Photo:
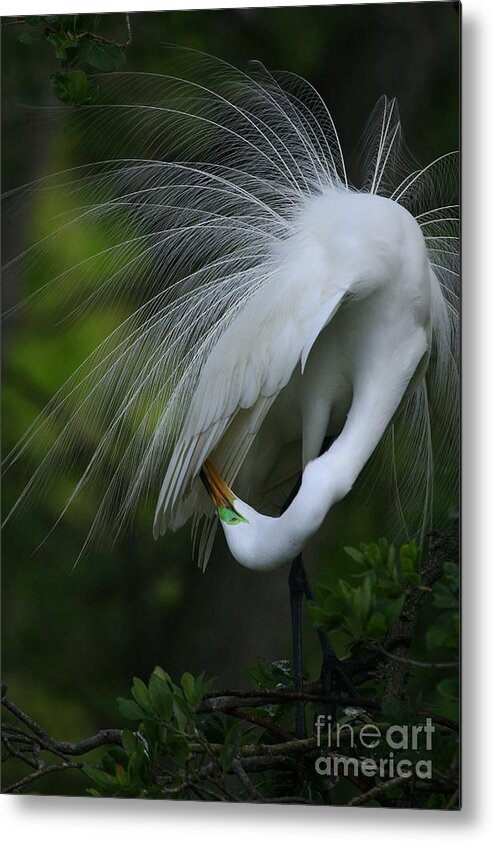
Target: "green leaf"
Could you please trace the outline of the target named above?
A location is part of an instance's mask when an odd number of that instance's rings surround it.
[[[454,581],[459,586],[460,577],[459,564],[452,562],[445,562],[443,566],[444,572],[446,576]]]
[[[458,650],[459,636],[459,616],[458,611],[442,611],[433,626],[426,632],[426,644],[428,649],[448,648],[454,650]]]
[[[55,57],[62,61],[66,61],[67,57],[67,49],[73,49],[75,45],[73,40],[67,39],[62,36],[51,33],[45,39],[55,48]]]
[[[134,677],[131,692],[133,697],[139,706],[145,711],[149,711],[151,708],[151,702],[149,690],[145,684],[140,678]]]
[[[173,708],[175,717],[180,730],[184,731],[191,715],[191,711],[187,702],[178,689],[173,695]]]
[[[54,73],[49,75],[49,82],[51,90],[57,98],[63,102],[71,102],[68,90],[68,74],[64,73]]]
[[[87,76],[83,70],[74,70],[67,73],[68,81],[67,89],[72,101],[77,105],[82,105],[90,99],[88,95],[89,85],[89,81]]]
[[[433,600],[435,607],[445,609],[453,609],[458,607],[458,600],[456,596],[452,594],[447,588],[442,589],[438,590],[434,593],[434,600]]]
[[[458,700],[459,696],[459,687],[457,679],[443,679],[437,686],[437,690],[440,695],[447,700],[454,702]]]
[[[149,778],[149,761],[142,742],[138,742],[136,750],[132,755],[129,761],[127,769],[127,774],[129,781],[134,784],[140,782],[143,777]]]
[[[159,678],[160,678],[170,684],[171,686],[172,682],[170,675],[166,672],[164,671],[162,667],[158,666],[156,666],[153,671],[154,674]]]
[[[84,773],[89,777],[97,784],[105,788],[109,787],[114,788],[117,782],[116,777],[102,770],[90,765],[84,765],[83,768]]]
[[[119,745],[115,745],[110,748],[107,756],[112,759],[113,764],[110,768],[104,767],[108,771],[113,772],[115,764],[120,763],[125,769],[128,761],[128,757],[123,747]]]
[[[421,554],[419,549],[413,540],[407,544],[401,545],[399,557],[401,565],[405,565],[408,569],[411,569],[417,572]]]
[[[80,58],[92,67],[103,72],[111,72],[115,70],[125,62],[125,54],[121,47],[116,44],[108,44],[95,40],[90,36],[86,36],[78,41]]]
[[[193,676],[190,673],[186,672],[182,675],[181,682],[185,697],[190,704],[194,705],[195,689],[195,681]]]
[[[122,744],[125,751],[128,755],[132,755],[137,749],[138,743],[137,739],[135,735],[131,730],[125,729],[122,734]]]
[[[387,623],[384,616],[381,612],[375,611],[370,616],[367,626],[367,633],[372,638],[379,638],[384,636],[387,630]]]
[[[227,773],[236,754],[238,746],[241,723],[234,723],[228,730],[225,736],[223,744],[221,749],[219,758],[221,767],[224,774]]]
[[[414,586],[419,586],[420,582],[419,568],[420,554],[419,550],[414,542],[410,542],[410,543],[403,545],[400,550],[400,563],[402,580]]]
[[[309,603],[308,608],[308,613],[314,628],[319,629],[330,628],[330,623],[331,617],[326,610],[314,603]],[[340,615],[336,615],[336,619],[338,619]]]
[[[122,786],[126,786],[128,783],[128,777],[125,770],[122,765],[118,764],[115,767],[115,772],[118,783]]]
[[[201,703],[204,695],[205,689],[204,677],[204,673],[201,673],[197,678],[195,682],[195,695],[194,702],[196,709]]]
[[[82,105],[91,100],[88,90],[89,82],[87,75],[82,70],[76,70],[66,73],[54,73],[49,75],[49,81],[51,89],[56,97],[63,102],[78,105]]]
[[[166,720],[170,720],[173,713],[173,700],[170,687],[167,681],[163,680],[159,674],[155,670],[151,676],[149,684],[149,690],[150,700],[155,711],[158,716]]]
[[[361,590],[361,602],[362,618],[365,622],[367,618],[370,611],[372,598],[372,588],[370,579],[366,578],[363,583]]]
[[[117,702],[120,713],[126,718],[130,720],[142,720],[144,715],[143,711],[141,709],[136,703],[135,701],[122,698],[118,698]]]
[[[407,572],[403,574],[403,580],[414,587],[419,587],[421,583],[421,578],[419,574],[414,572]]]
[[[359,563],[364,563],[365,558],[362,552],[353,547],[345,546],[343,549],[346,554],[354,560]]]
[[[382,563],[382,557],[380,545],[373,543],[365,546],[365,555],[371,562],[374,567],[380,567]]]

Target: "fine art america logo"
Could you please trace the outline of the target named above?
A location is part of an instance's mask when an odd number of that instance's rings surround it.
[[[315,722],[316,744],[321,753],[314,763],[317,774],[331,776],[356,776],[390,778],[415,778],[429,781],[432,777],[432,758],[423,758],[423,751],[431,752],[435,728],[431,718],[427,718],[424,724],[404,725],[393,724],[382,728],[372,722],[357,726],[347,723],[333,725],[331,715],[319,715]],[[415,760],[401,754],[415,751],[420,753],[419,759]],[[369,750],[379,754],[378,758],[364,756]],[[349,756],[344,752],[349,748],[356,751],[356,756]]]

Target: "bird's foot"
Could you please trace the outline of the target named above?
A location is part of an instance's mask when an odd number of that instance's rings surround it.
[[[340,685],[345,689],[350,697],[357,698],[359,694],[356,688],[349,677],[350,670],[338,659],[335,660],[331,659],[324,660],[320,675],[320,682],[325,696],[329,697],[332,689],[332,677],[336,676]]]
[[[339,659],[334,650],[327,635],[322,632],[318,634],[322,649],[322,665],[320,677],[320,681],[324,697],[329,701],[332,691],[332,683],[333,676],[336,676],[340,685],[346,690],[350,697],[354,698],[358,698],[358,693],[349,676],[351,669],[350,664],[346,664]]]

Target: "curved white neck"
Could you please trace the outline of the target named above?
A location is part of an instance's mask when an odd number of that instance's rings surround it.
[[[277,518],[262,515],[239,499],[234,499],[235,507],[247,522],[234,526],[222,523],[228,545],[233,555],[240,564],[253,569],[264,570],[274,569],[294,559],[303,549],[308,541],[318,530],[331,507],[348,493],[389,425],[427,348],[428,338],[424,329],[417,329],[408,340],[401,356],[382,361],[382,375],[385,379],[386,390],[374,389],[374,382],[363,378],[359,389],[355,391],[352,405],[342,432],[326,453],[306,465],[299,491],[285,512]]]

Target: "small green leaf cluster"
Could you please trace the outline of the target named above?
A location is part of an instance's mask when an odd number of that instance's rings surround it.
[[[134,677],[130,698],[118,698],[118,707],[123,717],[136,724],[136,730],[124,729],[122,736],[122,745],[111,748],[105,755],[100,766],[86,765],[83,770],[96,786],[89,789],[90,794],[97,796],[162,798],[193,798],[196,781],[217,788],[229,770],[239,746],[246,737],[242,723],[229,717],[200,713],[199,709],[205,692],[210,688],[212,681],[205,682],[203,675],[195,678],[189,673],[183,674],[178,686],[161,667],[155,667],[148,684]]]
[[[361,545],[360,549],[344,547],[346,553],[362,570],[351,577],[354,584],[340,578],[335,586],[319,585],[317,589],[318,600],[310,605],[310,616],[315,627],[330,633],[338,631],[341,654],[346,653],[357,645],[370,641],[382,641],[401,610],[406,595],[411,588],[419,587],[421,583],[419,569],[421,551],[414,542],[403,545],[399,551],[384,538],[374,543]]]
[[[268,661],[265,657],[257,657],[254,664],[246,668],[245,673],[255,687],[262,691],[273,691],[292,690],[294,683],[294,673],[292,663],[287,660]],[[257,707],[252,713],[275,726],[279,726],[288,732],[292,732],[294,728],[294,705],[270,703],[266,703],[263,707]],[[263,741],[270,742],[271,734],[265,733],[261,736]],[[304,680],[308,680],[309,676],[305,668],[303,676]],[[310,718],[312,710],[307,711]]]
[[[451,562],[445,562],[442,578],[434,584],[432,591],[432,605],[437,609],[434,621],[427,630],[425,639],[427,649],[447,661],[458,660],[460,633],[460,573],[458,565]],[[458,718],[459,706],[459,681],[457,676],[444,679],[438,683],[437,688],[439,699],[438,707],[441,713],[453,719]]]
[[[271,662],[262,657],[257,657],[254,664],[246,669],[246,674],[253,684],[262,689],[275,689],[286,686],[292,686],[294,678],[291,663],[286,660],[278,660]]]
[[[184,767],[191,754],[191,743],[201,742],[195,719],[195,715],[207,686],[202,675],[195,679],[190,673],[182,675],[180,686],[174,684],[169,675],[160,667],[156,667],[147,685],[139,678],[134,678],[130,699],[120,697],[117,701],[120,712],[124,718],[138,724],[137,730],[123,730],[122,745],[111,749],[103,759],[102,769],[88,764],[83,769],[97,786],[97,790],[91,789],[91,794],[121,797],[156,797],[159,793],[163,794],[168,778],[176,784],[179,769]],[[164,757],[168,763],[168,774],[160,767]]]
[[[107,73],[117,70],[125,61],[125,45],[102,37],[96,31],[100,21],[100,15],[48,15],[44,16],[28,16],[25,21],[29,28],[18,35],[19,41],[27,46],[45,42],[50,45],[59,64],[59,70],[49,75],[49,82],[52,92],[60,101],[77,106],[85,105],[95,100],[98,92],[91,84],[86,70],[80,67],[81,64],[90,69]]]
[[[443,577],[435,583],[432,590],[433,596],[433,604],[437,609],[445,609],[439,613],[437,618],[427,631],[426,638],[427,648],[431,651],[442,649],[457,651],[458,646],[460,627],[459,602],[459,590],[460,586],[459,569],[457,565],[448,561],[444,566]]]

